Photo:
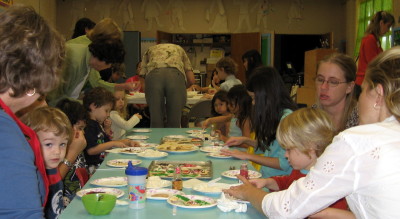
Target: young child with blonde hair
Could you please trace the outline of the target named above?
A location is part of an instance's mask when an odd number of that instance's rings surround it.
[[[261,179],[253,179],[249,181],[258,188],[266,187],[268,189],[276,191],[285,190],[295,181],[300,178],[305,176],[316,162],[318,157],[323,153],[325,149],[331,142],[336,133],[336,131],[330,118],[326,112],[320,109],[306,108],[302,108],[285,117],[280,123],[277,130],[276,138],[283,148],[286,149],[285,155],[293,169],[290,175],[282,176],[277,176]],[[341,199],[331,205],[330,207],[338,209],[347,210],[348,208],[345,199]]]
[[[61,176],[58,170],[58,166],[65,158],[67,147],[72,140],[73,135],[71,123],[66,115],[59,109],[51,107],[40,107],[28,113],[22,117],[22,121],[28,126],[35,131],[39,139],[44,160],[47,174],[50,183],[49,192],[49,198],[45,208],[45,218],[58,218],[64,208],[63,193],[64,188]]]
[[[114,93],[115,102],[114,107],[114,111],[113,109],[110,113],[110,118],[112,122],[111,127],[111,129],[113,133],[113,140],[117,140],[123,138],[127,130],[131,129],[139,123],[142,118],[142,116],[138,113],[135,114],[127,120],[128,117],[127,106],[125,91],[123,90],[116,90]]]

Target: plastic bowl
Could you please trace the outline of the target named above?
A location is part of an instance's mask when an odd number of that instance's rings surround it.
[[[117,197],[113,195],[101,193],[96,193],[98,194],[91,194],[85,195],[82,197],[82,201],[85,208],[88,212],[89,214],[94,215],[106,215],[110,213],[113,209],[115,206]]]

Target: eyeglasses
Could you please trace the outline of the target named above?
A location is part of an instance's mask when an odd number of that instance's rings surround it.
[[[316,77],[315,79],[315,83],[318,85],[322,85],[325,81],[329,86],[330,87],[336,87],[340,84],[344,83],[348,83],[347,81],[341,82],[339,80],[331,79],[325,80],[325,79],[320,77]]]

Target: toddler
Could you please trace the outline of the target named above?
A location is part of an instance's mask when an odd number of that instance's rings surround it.
[[[139,146],[138,142],[127,139],[117,140],[111,141],[106,134],[101,124],[110,116],[110,112],[114,105],[114,97],[112,93],[104,88],[100,87],[96,87],[91,90],[84,96],[83,101],[83,105],[85,109],[88,113],[88,117],[84,131],[85,131],[85,136],[87,143],[86,149],[84,151],[85,158],[88,165],[90,174],[93,174],[96,168],[101,164],[104,159],[104,151],[116,147],[126,147]]]
[[[67,149],[67,145],[71,142],[72,136],[72,129],[71,124],[66,115],[58,109],[50,107],[40,107],[23,116],[22,120],[24,123],[35,131],[39,139],[44,160],[47,174],[50,184],[48,201],[45,207],[45,218],[58,218],[64,208],[63,195],[63,188],[64,188],[62,180],[57,168],[61,162],[63,162]]]
[[[336,133],[332,122],[327,114],[322,109],[302,108],[292,113],[282,120],[278,127],[276,136],[282,147],[286,149],[285,155],[293,169],[290,175],[284,176],[278,176],[262,179],[253,179],[249,181],[259,188],[265,187],[274,191],[286,190],[291,184],[293,182],[306,175],[310,169],[316,162],[318,157],[323,153],[325,149],[331,142]],[[347,210],[347,204],[344,198],[331,205],[331,207],[340,209]]]
[[[141,121],[139,120],[143,117],[138,113],[135,114],[127,120],[126,119],[128,116],[127,109],[127,105],[125,95],[125,91],[123,90],[117,90],[114,94],[115,101],[114,110],[110,112],[110,118],[112,122],[111,125],[111,129],[113,133],[113,140],[117,140],[122,138],[125,134],[127,130],[131,129]]]

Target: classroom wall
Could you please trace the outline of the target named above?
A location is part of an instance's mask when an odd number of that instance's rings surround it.
[[[14,0],[14,4],[23,4],[32,6],[39,14],[43,16],[52,27],[57,28],[56,25],[56,10],[57,0]]]

